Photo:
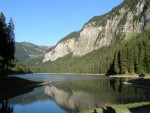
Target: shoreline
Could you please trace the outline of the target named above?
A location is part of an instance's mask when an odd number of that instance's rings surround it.
[[[35,74],[48,74],[53,75],[51,74],[58,75],[56,74],[63,75],[92,75],[103,76],[107,76],[104,74],[97,74],[85,73],[32,73]]]
[[[120,75],[111,75],[108,77],[114,77],[118,78],[116,77],[121,78],[127,77],[130,78],[140,78],[138,74],[130,74],[132,75],[128,74],[124,74]]]
[[[78,112],[81,113],[95,113],[94,111],[96,111],[96,113],[103,113],[105,112],[102,110],[105,110],[110,113],[110,112],[114,113],[114,112],[117,113],[144,113],[142,112],[146,113],[149,113],[150,111],[150,102],[136,102],[138,103],[134,102],[136,103],[121,104],[113,104],[109,106],[96,107],[96,108],[91,109],[87,110],[89,109],[82,111]],[[111,108],[112,109],[107,109],[107,108]],[[112,111],[113,109],[113,112]]]

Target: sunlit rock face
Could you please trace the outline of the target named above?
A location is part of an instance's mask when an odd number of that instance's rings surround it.
[[[138,33],[142,32],[145,29],[150,27],[150,8],[148,4],[143,0],[139,0],[137,3],[135,10],[131,10],[131,8],[129,7],[121,6],[123,7],[118,7],[118,13],[115,13],[113,10],[109,13],[101,16],[98,21],[96,20],[90,21],[77,33],[80,35],[74,36],[69,36],[63,40],[59,41],[55,47],[49,51],[45,53],[45,58],[44,56],[43,62],[49,61],[54,61],[57,59],[65,56],[72,53],[75,56],[82,56],[104,46],[107,46],[113,43],[118,40],[126,40],[133,37]]]

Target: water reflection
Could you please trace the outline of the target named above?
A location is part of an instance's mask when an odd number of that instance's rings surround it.
[[[115,84],[116,80],[114,79],[112,79],[108,82],[110,83],[110,88],[111,86],[114,92],[115,90]]]
[[[74,91],[70,93],[57,88],[54,86],[52,86],[48,87],[48,85],[45,89],[45,93],[48,97],[49,95],[49,98],[53,99],[62,107],[68,110],[75,111],[76,111],[76,112],[80,110],[85,109],[89,106],[89,107],[92,106],[96,106],[94,105],[98,102],[95,102],[96,98],[96,96],[94,99],[94,95],[89,94],[83,91]]]
[[[65,80],[67,79],[61,80],[63,79],[56,79],[56,83],[55,86],[47,86],[34,88],[34,90],[23,91],[16,93],[20,96],[14,95],[16,97],[10,96],[12,97],[8,98],[7,94],[5,99],[4,97],[0,103],[0,113],[5,113],[6,110],[9,113],[51,113],[49,112],[57,113],[76,112],[97,107],[99,107],[103,108],[103,112],[107,112],[106,113],[110,111],[115,113],[112,108],[107,107],[111,104],[121,104],[134,102],[149,101],[150,101],[150,91],[145,90],[137,88],[125,86],[121,83],[125,80],[123,79],[118,79],[103,77],[91,77],[91,75],[89,80],[89,77],[85,77],[81,79],[78,79],[72,78]],[[95,113],[98,111],[92,111]],[[57,82],[59,80],[59,85]]]
[[[106,107],[111,104],[117,104],[121,103],[121,104],[134,102],[149,101],[150,99],[150,92],[145,90],[139,89],[133,87],[129,87],[123,86],[122,82],[125,81],[122,79],[107,79],[103,80],[95,80],[77,81],[75,80],[69,81],[64,84],[59,85],[55,86],[46,86],[45,90],[45,94],[51,99],[55,100],[59,106],[60,106],[64,109],[76,112],[79,111],[96,107]],[[104,112],[110,111],[110,109],[103,109],[106,111]],[[135,92],[136,89],[136,94]]]

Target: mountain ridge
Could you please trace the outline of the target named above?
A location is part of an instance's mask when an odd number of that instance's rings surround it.
[[[76,32],[76,35],[70,35],[66,36],[66,37],[58,42],[55,47],[45,53],[45,58],[44,56],[43,62],[50,61],[54,61],[56,60],[72,53],[74,57],[75,56],[83,56],[95,50],[105,46],[108,46],[119,40],[127,40],[146,29],[150,27],[150,5],[149,7],[150,2],[147,0],[138,0],[134,1],[124,0],[124,2],[119,5],[106,14],[99,16],[94,17],[87,22],[79,32]]]

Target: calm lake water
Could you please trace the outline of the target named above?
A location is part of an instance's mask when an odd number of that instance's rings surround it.
[[[90,109],[96,107],[100,107],[107,106],[111,104],[118,104],[135,102],[150,101],[150,91],[145,90],[137,88],[126,86],[121,83],[126,79],[120,78],[112,78],[90,75],[82,76],[84,75],[60,75],[36,74],[32,74],[30,75],[17,75],[17,76],[31,80],[38,81],[55,81],[55,84],[51,85],[44,86],[36,88],[32,91],[29,91],[29,92],[12,98],[8,100],[9,106],[12,106],[13,110],[13,113],[75,113],[86,109]]]

